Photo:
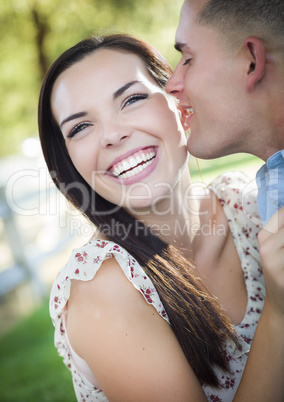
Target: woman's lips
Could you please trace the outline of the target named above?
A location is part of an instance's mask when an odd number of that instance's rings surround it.
[[[107,171],[114,180],[124,184],[132,184],[142,179],[152,172],[157,164],[157,159],[158,147],[151,146],[146,148],[141,149],[135,152],[111,166]]]
[[[133,153],[127,157],[112,165],[108,170],[109,173],[111,173],[111,176],[121,181],[127,180],[127,182],[134,181],[128,179],[132,179],[139,174],[139,178],[143,177],[148,174],[148,172],[152,170],[150,166],[154,163],[157,153],[157,147],[151,146],[146,148],[141,149]],[[145,175],[143,174],[145,171]]]

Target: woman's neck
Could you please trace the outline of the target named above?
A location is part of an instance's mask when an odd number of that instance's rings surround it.
[[[188,171],[185,171],[179,181],[173,189],[171,193],[160,201],[146,210],[141,211],[137,211],[136,218],[151,228],[153,233],[169,244],[173,245],[183,253],[186,258],[192,258],[193,254],[192,247],[196,234],[199,230],[199,204],[198,200],[195,200],[193,194],[193,188]]]

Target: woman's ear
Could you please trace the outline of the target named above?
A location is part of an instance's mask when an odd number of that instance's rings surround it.
[[[259,39],[255,37],[247,37],[244,44],[247,50],[249,51],[250,63],[247,73],[247,89],[249,92],[253,91],[257,84],[261,81],[265,74],[266,66],[266,49],[264,43]]]

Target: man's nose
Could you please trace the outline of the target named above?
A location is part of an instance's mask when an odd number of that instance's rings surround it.
[[[184,83],[185,77],[181,70],[181,67],[178,63],[178,65],[170,78],[166,84],[165,88],[166,92],[178,98],[179,98],[182,93],[184,89]]]

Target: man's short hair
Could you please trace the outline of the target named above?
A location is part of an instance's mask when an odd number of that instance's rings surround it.
[[[197,18],[198,22],[202,25],[207,25],[212,27],[219,31],[227,42],[232,46],[239,43],[249,36],[255,36],[262,40],[265,44],[268,51],[279,52],[284,58],[284,0],[208,0],[201,9]]]

